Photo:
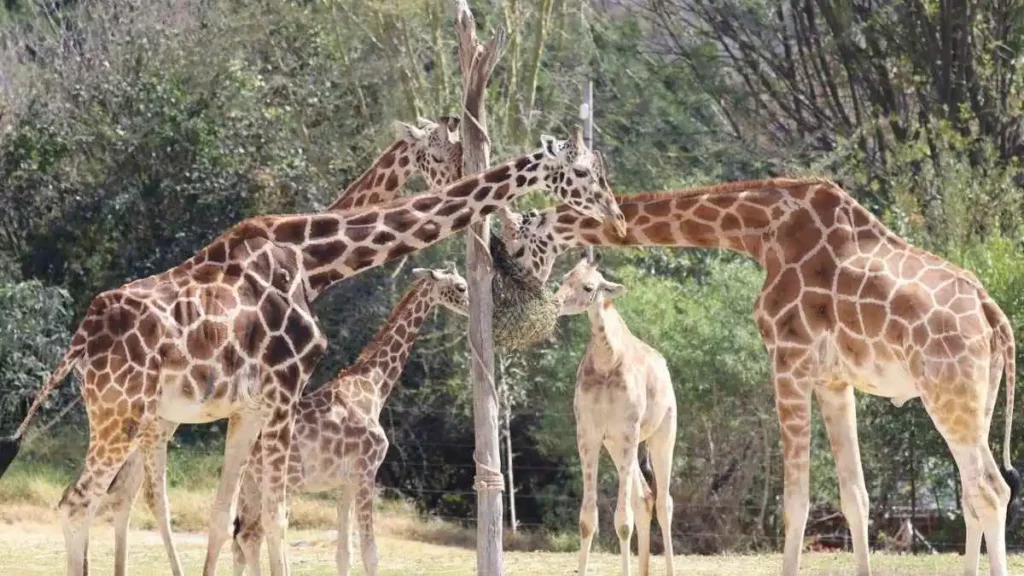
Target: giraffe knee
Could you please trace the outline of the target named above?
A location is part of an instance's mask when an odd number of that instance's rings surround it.
[[[585,503],[581,510],[579,520],[579,528],[581,539],[585,540],[593,537],[596,532],[597,526],[597,510],[596,503]]]
[[[633,526],[631,522],[627,522],[623,523],[617,523],[616,528],[616,532],[618,537],[620,541],[627,541],[631,539]]]

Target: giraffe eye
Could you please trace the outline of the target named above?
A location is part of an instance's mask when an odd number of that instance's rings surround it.
[[[574,168],[573,171],[576,177],[581,179],[587,177],[588,173],[585,169]]]
[[[593,292],[595,288],[594,285],[590,284],[584,284],[583,287],[582,285],[583,289],[586,293],[590,293]]]
[[[468,289],[469,288],[465,285],[463,284],[459,284],[456,286],[456,290],[461,293],[465,293]]]

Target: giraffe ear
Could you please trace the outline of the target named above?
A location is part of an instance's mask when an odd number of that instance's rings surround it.
[[[577,149],[581,151],[586,149],[586,145],[583,137],[583,133],[581,128],[578,124],[574,128],[571,138],[574,145]]]
[[[415,268],[411,270],[412,277],[419,279],[425,278],[427,275],[432,273],[433,271],[429,269],[423,268]]]
[[[397,137],[410,144],[415,143],[423,139],[426,135],[425,131],[415,126],[398,121],[395,121],[394,125],[396,131]]]
[[[616,283],[605,281],[603,281],[600,287],[607,300],[613,300],[626,294],[627,290],[623,285]]]
[[[417,120],[417,127],[421,129],[427,129],[433,126],[434,122],[428,119],[418,115]]]
[[[541,142],[545,156],[552,158],[557,158],[559,154],[558,145],[559,147],[559,141],[551,135],[541,135]]]

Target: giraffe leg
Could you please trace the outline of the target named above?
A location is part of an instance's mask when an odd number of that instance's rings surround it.
[[[654,512],[654,496],[651,489],[644,478],[638,463],[634,468],[634,486],[631,505],[633,510],[638,543],[639,569],[640,576],[648,576],[650,568],[650,548],[652,519]]]
[[[287,553],[285,542],[287,528],[286,495],[288,463],[294,425],[294,414],[293,405],[273,407],[269,413],[260,435],[260,445],[262,461],[262,498],[261,519],[270,558],[270,573],[274,576],[284,576],[288,569]]]
[[[127,540],[131,511],[144,478],[144,467],[140,450],[136,450],[132,453],[118,472],[111,484],[107,492],[114,515],[115,551],[114,572],[115,576],[126,576]]]
[[[630,576],[630,546],[634,522],[632,506],[632,493],[634,489],[634,469],[639,470],[639,465],[637,456],[639,431],[638,426],[634,426],[632,430],[626,430],[621,439],[620,443],[612,444],[606,441],[605,446],[611,455],[616,466],[619,483],[614,520],[616,532],[619,540],[622,571],[623,576]]]
[[[870,565],[868,543],[868,496],[864,479],[859,447],[853,387],[847,384],[838,390],[822,386],[815,386],[815,393],[829,437],[836,466],[841,502],[841,508],[850,528],[857,576],[870,575]]]
[[[338,576],[349,576],[351,568],[351,521],[353,506],[358,488],[356,484],[345,484],[341,487],[337,504],[338,538],[336,552],[336,568]],[[369,574],[369,569],[364,562],[364,566]]]
[[[158,424],[159,428],[154,439],[141,449],[147,480],[146,498],[149,506],[155,517],[157,526],[170,563],[173,576],[182,576],[183,572],[179,556],[176,549],[171,528],[169,506],[167,491],[167,445],[177,428],[179,424],[161,419]]]
[[[673,503],[670,490],[671,482],[671,473],[677,426],[677,417],[674,405],[663,421],[647,441],[647,446],[655,479],[655,508],[657,512],[658,523],[662,533],[667,576],[674,576],[674,557],[672,525]]]
[[[578,425],[577,431],[578,443],[578,451],[581,465],[583,484],[583,496],[579,516],[580,546],[578,576],[587,576],[587,569],[592,541],[597,529],[598,516],[597,499],[597,476],[601,445],[599,439],[590,439]]]
[[[141,402],[129,406],[128,415],[122,419],[121,426],[98,426],[95,422],[96,413],[90,413],[90,441],[84,468],[77,480],[66,489],[58,506],[62,523],[67,555],[67,573],[71,576],[83,576],[88,574],[88,529],[97,507],[117,473],[139,443],[140,420],[143,413]],[[96,430],[101,430],[106,436],[101,436]]]
[[[234,508],[240,483],[239,478],[254,441],[259,433],[263,418],[259,412],[247,411],[234,416],[229,419],[225,444],[225,457],[217,492],[211,512],[208,531],[208,546],[203,572],[204,576],[215,575],[216,565],[221,549],[230,536],[233,528]]]
[[[362,558],[367,576],[378,576],[379,557],[373,529],[374,513],[375,472],[365,476],[360,483],[356,498],[356,508],[357,520],[360,531],[360,539]]]
[[[259,479],[261,477],[259,456],[255,451],[243,473],[237,501],[233,540],[232,544],[235,576],[241,576],[248,567],[254,576],[258,576],[261,572],[259,555],[263,534],[261,520],[261,510],[262,502]]]
[[[784,576],[796,576],[798,572],[809,506],[809,481],[810,409],[811,383],[807,381],[797,381],[787,376],[776,376],[774,384],[783,448],[784,482],[784,512],[785,534],[783,571]]]

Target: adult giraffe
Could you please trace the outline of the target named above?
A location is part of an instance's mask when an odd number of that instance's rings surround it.
[[[415,126],[398,121],[394,123],[397,137],[359,177],[337,196],[326,210],[333,212],[342,212],[397,199],[407,180],[418,172],[433,190],[456,182],[462,176],[462,149],[458,131],[460,121],[459,117],[443,116],[436,122],[420,117]],[[167,444],[177,429],[179,423],[163,420],[152,423],[156,428],[148,432],[154,436],[149,450],[137,450],[131,454],[115,477],[107,491],[108,499],[113,502],[115,539],[114,575],[126,575],[127,538],[131,509],[140,488],[146,479],[145,498],[154,515],[174,576],[181,576],[183,572],[173,539],[166,485]]]
[[[851,528],[857,574],[870,574],[867,532],[868,498],[859,454],[853,389],[890,398],[897,407],[918,396],[950,448],[961,474],[966,527],[965,573],[977,574],[982,534],[986,539],[992,574],[1006,574],[1005,531],[1007,507],[1020,488],[1020,478],[1009,460],[1015,374],[1014,337],[1009,321],[973,274],[910,244],[892,232],[837,185],[825,179],[778,179],[729,183],[710,187],[618,197],[629,231],[625,237],[614,237],[601,221],[574,215],[565,207],[502,216],[510,253],[525,268],[546,280],[558,252],[580,245],[703,247],[729,249],[752,257],[766,272],[765,284],[755,302],[754,317],[770,357],[784,452],[784,511],[786,523],[783,574],[797,574],[809,504],[810,400],[813,392],[819,402],[837,466],[842,510]],[[987,442],[995,400],[1005,370],[1007,404],[1002,467],[997,466]]]
[[[625,233],[623,218],[607,186],[601,162],[584,144],[578,130],[568,142],[542,136],[542,149],[465,178],[450,186],[359,211],[249,218],[231,228],[180,266],[98,295],[89,307],[63,359],[43,387],[13,437],[0,441],[0,475],[15,456],[21,437],[43,400],[73,368],[83,376],[82,393],[90,423],[90,441],[84,469],[60,501],[70,575],[87,573],[87,528],[96,504],[127,457],[137,448],[149,449],[158,438],[154,421],[205,422],[229,417],[222,475],[211,518],[205,573],[213,573],[221,545],[229,538],[241,467],[258,433],[264,466],[262,517],[274,575],[285,573],[285,481],[295,402],[327,344],[310,311],[309,303],[336,282],[434,244],[528,192],[549,187],[557,197]]]

